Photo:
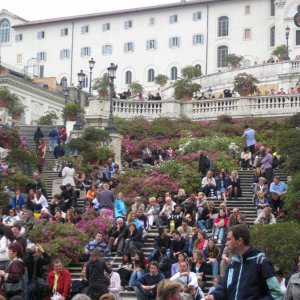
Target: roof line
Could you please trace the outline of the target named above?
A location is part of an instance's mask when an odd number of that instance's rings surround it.
[[[0,12],[0,14],[3,13],[5,13],[13,17],[21,20],[25,22],[29,22],[29,21],[17,15],[10,12],[6,9],[2,9]]]
[[[96,13],[80,15],[71,16],[40,20],[32,21],[28,21],[24,24],[20,24],[12,26],[13,28],[17,28],[37,25],[51,23],[63,22],[68,21],[72,21],[80,19],[94,18],[101,17],[126,14],[129,13],[136,13],[146,11],[165,9],[180,7],[187,6],[191,6],[216,2],[229,1],[227,0],[195,0],[191,1],[183,1],[174,3],[158,5],[153,6],[143,7],[128,9],[113,11]]]

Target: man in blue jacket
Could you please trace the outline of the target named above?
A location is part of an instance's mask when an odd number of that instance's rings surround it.
[[[231,259],[231,263],[228,267],[224,277],[220,283],[212,293],[204,298],[206,300],[277,300],[282,299],[282,295],[279,284],[276,278],[274,270],[272,265],[264,255],[263,253],[250,246],[250,232],[247,226],[242,224],[231,226],[227,235],[227,240],[226,244],[233,254]]]

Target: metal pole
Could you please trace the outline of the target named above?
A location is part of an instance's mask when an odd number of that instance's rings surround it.
[[[114,88],[113,90],[114,84],[114,80],[115,79],[111,78],[110,89],[110,109],[108,121],[108,126],[106,128],[107,131],[111,132],[115,132],[116,129],[115,128],[113,124],[113,96]]]
[[[92,68],[90,68],[90,75],[89,90],[89,95],[92,95]]]
[[[80,130],[82,129],[81,118],[81,88],[82,90],[81,82],[78,86],[77,97],[77,105],[76,118],[76,122],[73,127],[74,130]]]

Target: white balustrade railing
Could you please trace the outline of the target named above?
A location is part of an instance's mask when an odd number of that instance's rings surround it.
[[[163,107],[162,101],[144,101],[132,100],[134,101],[126,100],[114,100],[113,103],[113,107],[114,115],[120,117],[126,118],[130,118],[138,116],[142,116],[146,118],[156,118],[162,115],[162,105]]]

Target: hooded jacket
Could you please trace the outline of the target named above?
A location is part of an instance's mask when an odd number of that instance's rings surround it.
[[[277,300],[282,299],[282,295],[279,284],[275,276],[274,270],[272,265],[264,255],[264,254],[256,249],[251,247],[240,257],[233,255],[231,263],[228,267],[224,277],[220,283],[212,293],[215,299],[216,300]]]

